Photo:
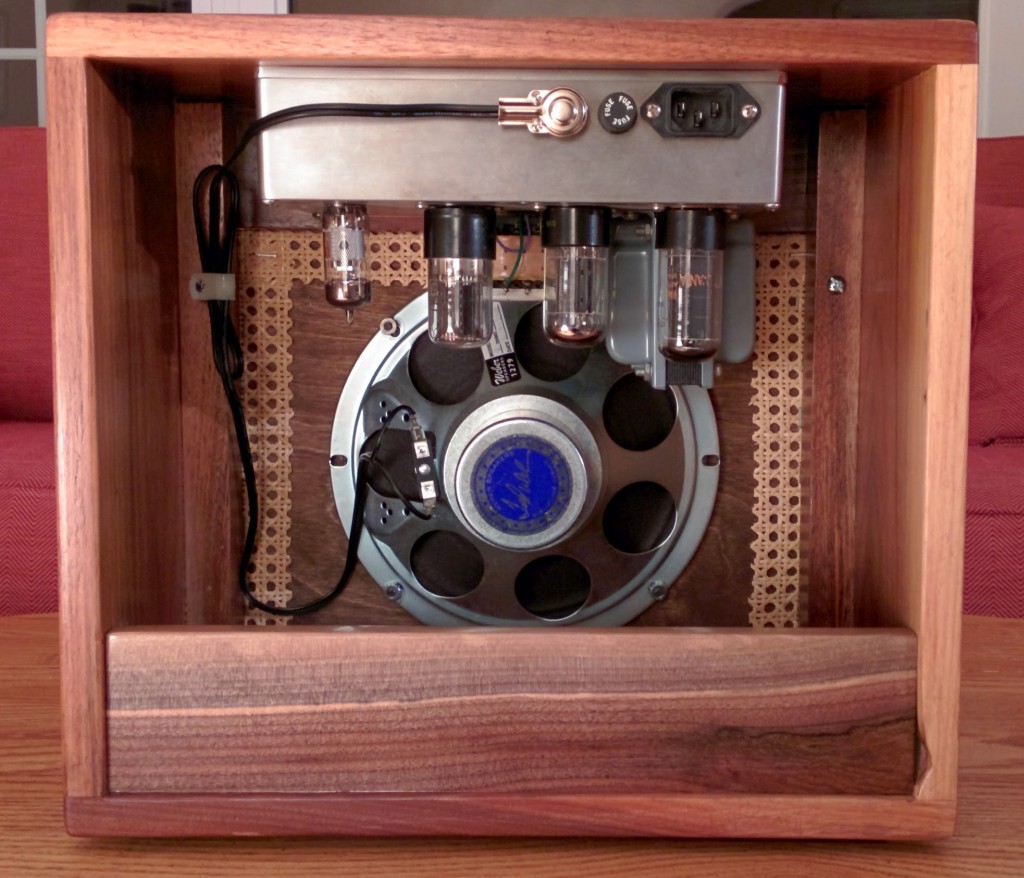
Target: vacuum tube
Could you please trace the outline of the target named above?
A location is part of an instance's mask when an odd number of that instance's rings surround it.
[[[371,296],[371,286],[365,251],[365,233],[367,229],[366,209],[363,205],[332,202],[324,205],[322,212],[323,243],[325,258],[325,293],[328,303],[345,308],[351,319],[351,309],[369,301]]]
[[[721,212],[699,209],[670,209],[656,217],[656,246],[659,252],[660,277],[664,279],[659,294],[659,351],[669,360],[684,360],[709,357],[716,353],[721,343],[721,328],[724,220]]]
[[[608,287],[610,212],[606,207],[577,206],[573,207],[548,207],[543,214],[542,241],[545,251],[545,270],[544,327],[549,338],[555,343],[567,346],[593,346],[603,337],[608,321],[609,302]]]
[[[430,339],[439,344],[456,347],[482,347],[492,334],[492,299],[493,265],[496,243],[496,216],[493,208],[482,206],[429,207],[424,214],[424,253],[427,263],[428,308],[429,312],[428,329]]]

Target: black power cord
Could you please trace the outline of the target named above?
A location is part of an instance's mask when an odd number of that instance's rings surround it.
[[[261,118],[248,127],[225,163],[206,166],[197,176],[193,189],[193,210],[202,271],[211,274],[230,274],[235,233],[238,226],[239,183],[230,168],[254,138],[271,127],[302,119],[317,118],[468,118],[497,119],[497,107],[484,105],[436,104],[402,104],[398,105],[325,103],[301,105],[276,112]],[[254,465],[242,406],[235,384],[244,371],[244,359],[227,301],[208,301],[214,366],[221,380],[231,413],[244,476],[248,511],[248,522],[238,570],[239,587],[249,605],[273,615],[294,616],[312,613],[332,602],[345,588],[356,566],[369,482],[369,467],[376,466],[392,486],[397,487],[392,476],[376,457],[381,438],[395,416],[401,413],[415,414],[411,408],[403,405],[388,412],[373,450],[360,455],[357,465],[354,500],[345,565],[337,583],[331,591],[310,603],[294,607],[278,607],[259,600],[252,591],[248,581],[249,568],[258,530],[259,508]],[[413,507],[404,493],[397,491],[406,510],[420,518],[431,517]]]

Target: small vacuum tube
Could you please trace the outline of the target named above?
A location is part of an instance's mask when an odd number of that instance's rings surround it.
[[[365,235],[367,228],[366,208],[362,205],[332,202],[324,205],[322,212],[323,243],[325,258],[325,295],[329,303],[346,309],[351,317],[351,309],[369,301],[371,297],[371,285],[365,251]]]
[[[605,207],[578,206],[566,207],[547,207],[543,215],[542,240],[545,251],[545,271],[544,325],[547,336],[554,342],[566,346],[589,346],[601,341],[607,326],[609,306],[608,283],[610,224],[610,210]]]
[[[429,312],[428,329],[430,339],[436,343],[456,347],[482,347],[492,335],[492,300],[493,266],[496,243],[496,216],[493,208],[484,206],[445,206],[428,208],[424,214],[424,253],[427,263],[428,308]]]
[[[662,284],[659,294],[659,351],[669,360],[686,360],[710,357],[718,351],[721,341],[721,328],[724,222],[723,215],[718,211],[698,209],[669,209],[656,217],[656,246],[659,252],[659,265]]]

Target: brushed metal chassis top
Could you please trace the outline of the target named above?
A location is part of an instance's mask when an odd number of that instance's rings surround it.
[[[423,203],[483,203],[518,209],[528,205],[593,203],[625,208],[671,205],[737,206],[778,204],[780,197],[785,77],[777,71],[643,71],[390,69],[261,65],[258,75],[258,108],[260,116],[302,104],[330,102],[373,103],[465,103],[497,106],[498,98],[524,96],[536,88],[570,87],[579,92],[593,109],[610,93],[625,92],[641,104],[664,83],[739,83],[755,98],[761,110],[755,123],[739,137],[663,137],[641,117],[629,131],[612,135],[592,119],[581,135],[564,139],[532,134],[523,127],[503,128],[491,119],[453,118],[400,119],[322,118],[293,121],[271,128],[260,136],[260,181],[262,197],[268,200],[342,200],[386,203],[402,207]]]

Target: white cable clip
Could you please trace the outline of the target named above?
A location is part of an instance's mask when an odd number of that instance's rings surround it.
[[[231,274],[219,273],[200,273],[191,275],[189,283],[189,293],[194,301],[214,301],[218,300],[233,301],[236,296],[235,276]]]

